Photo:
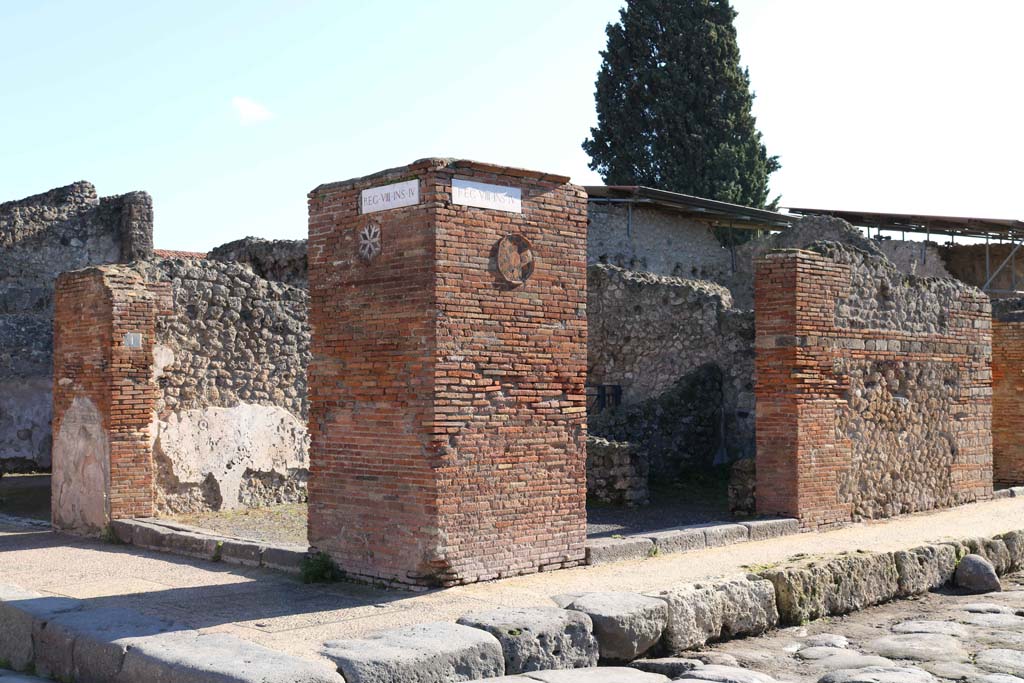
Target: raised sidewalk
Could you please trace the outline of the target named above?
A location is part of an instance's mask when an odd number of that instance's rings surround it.
[[[364,636],[370,632],[430,621],[453,621],[466,613],[501,606],[552,606],[550,595],[587,591],[653,591],[704,578],[742,573],[749,567],[761,567],[803,555],[829,554],[857,550],[890,551],[926,543],[980,535],[989,536],[1024,527],[1024,497],[981,503],[822,533],[804,534],[685,553],[547,573],[423,593],[385,591],[347,584],[307,586],[276,572],[187,559],[53,533],[0,520],[0,575],[5,583],[49,595],[76,598],[87,602],[87,608],[128,608],[183,624],[204,633],[226,633],[273,650],[321,661],[319,651],[324,641]]]

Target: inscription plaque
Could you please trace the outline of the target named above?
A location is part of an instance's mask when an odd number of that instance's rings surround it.
[[[361,213],[366,214],[396,208],[415,205],[419,203],[419,180],[411,180],[368,189],[362,191],[360,196],[361,208]]]
[[[452,182],[452,203],[515,213],[522,213],[521,188],[495,185],[454,178]]]

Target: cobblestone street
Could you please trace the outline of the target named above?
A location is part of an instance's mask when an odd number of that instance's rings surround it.
[[[766,683],[764,675],[777,681],[839,683],[929,683],[945,680],[973,683],[1019,683],[1024,680],[1024,573],[1003,578],[1004,592],[981,595],[965,595],[933,593],[909,600],[900,600],[846,616],[821,619],[804,626],[777,630],[762,637],[728,641],[699,654],[699,658],[712,665],[738,666],[749,670],[748,676],[715,667],[708,671],[702,666],[682,675],[689,678],[727,683]]]

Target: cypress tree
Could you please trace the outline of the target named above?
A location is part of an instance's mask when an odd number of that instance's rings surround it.
[[[753,100],[747,70],[742,68],[733,20],[736,14],[727,0],[629,0],[617,23],[606,26],[608,40],[596,84],[598,123],[582,146],[591,157],[590,168],[600,173],[608,185],[642,185],[756,207],[766,206],[769,175],[780,167],[776,156],[768,156],[751,110]]]

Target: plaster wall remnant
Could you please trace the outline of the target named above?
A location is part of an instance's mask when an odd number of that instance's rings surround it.
[[[26,198],[0,204],[0,472],[41,470],[51,467],[52,368],[54,299],[54,283],[59,273],[92,265],[122,262],[146,257],[152,252],[152,206],[150,196],[142,192],[99,198],[92,184],[80,182]]]
[[[588,206],[587,264],[608,264],[628,270],[691,279],[709,280],[720,282],[729,277],[732,266],[730,251],[719,242],[708,223],[682,217],[677,213],[653,207],[612,204],[591,201]]]
[[[311,408],[310,544],[330,554],[349,575],[405,584],[452,585],[574,565],[583,562],[585,533],[586,194],[563,177],[461,160],[428,159],[363,178],[320,186],[309,194],[309,255],[313,360],[309,369]],[[394,197],[386,188],[401,183],[402,194],[392,207],[360,214],[362,191]],[[370,260],[360,255],[360,233],[371,223],[379,228],[379,251]],[[507,235],[519,235],[517,268],[507,258],[499,271],[498,246]],[[452,193],[458,179],[472,191]]]
[[[822,241],[805,250],[771,251],[759,260],[756,298],[757,512],[798,517],[804,527],[813,528],[961,504],[992,496],[992,446],[991,305],[982,291],[956,281],[903,275],[881,255],[838,243]]]
[[[76,396],[62,418],[59,430],[54,441],[54,464],[52,476],[53,504],[53,523],[55,527],[78,533],[92,533],[103,529],[109,521],[110,447],[102,415],[97,407],[87,396]]]
[[[995,483],[1007,486],[1016,486],[1024,484],[1024,376],[1024,298],[998,300],[993,302],[993,338],[992,342],[993,406],[992,429],[993,451],[993,475]]]
[[[137,265],[151,287],[165,287],[170,304],[155,321],[154,380],[159,386],[153,428],[157,505],[160,512],[179,513],[305,501],[308,460],[306,367],[309,361],[308,293],[304,290],[258,276],[244,264],[191,259],[163,259]]]

